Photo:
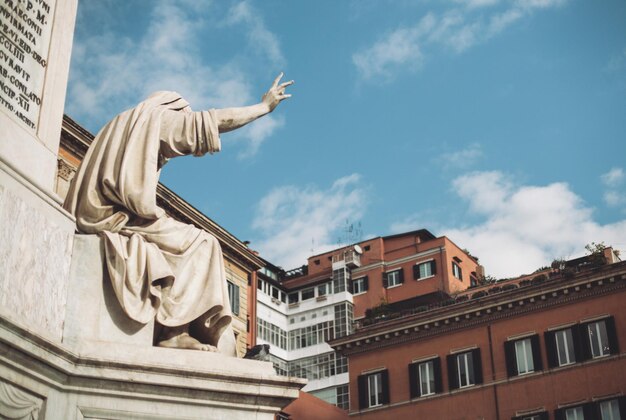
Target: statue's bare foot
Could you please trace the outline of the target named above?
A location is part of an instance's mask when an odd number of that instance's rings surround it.
[[[217,352],[217,348],[213,346],[199,342],[198,340],[190,336],[188,333],[185,332],[167,339],[162,340],[158,344],[158,346],[162,347],[184,349],[189,349],[205,351],[213,352]]]

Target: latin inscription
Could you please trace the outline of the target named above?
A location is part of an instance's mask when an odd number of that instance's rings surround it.
[[[45,78],[54,10],[56,0],[0,0],[0,109],[19,121],[34,132],[36,132],[42,98],[43,87]]]

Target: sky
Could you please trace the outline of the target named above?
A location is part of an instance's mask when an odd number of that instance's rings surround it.
[[[287,92],[293,95],[269,115],[237,131],[222,134],[222,152],[211,155],[170,160],[161,173],[161,182],[276,265],[289,269],[305,264],[307,257],[356,240],[425,228],[438,236],[444,235],[479,258],[488,274],[501,278],[530,273],[556,259],[583,256],[585,244],[602,242],[626,253],[626,3],[622,0],[318,0],[314,1],[80,0],[78,9],[65,113],[95,134],[109,120],[159,89],[181,92],[195,110],[249,105],[258,102],[278,73],[284,71],[286,80],[296,80]]]

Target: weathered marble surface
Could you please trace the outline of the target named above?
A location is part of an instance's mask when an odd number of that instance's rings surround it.
[[[0,239],[0,308],[0,313],[49,337],[60,340],[64,321],[73,234],[73,221],[58,205],[45,200],[26,187],[26,180],[22,184],[16,174],[8,174],[0,165]]]
[[[113,290],[105,265],[103,239],[96,235],[76,234],[74,238],[67,302],[66,317],[63,336],[63,342],[75,347],[87,342],[96,342],[100,345],[114,343],[139,346],[144,348],[151,347],[153,342],[154,319],[146,324],[137,323],[125,315]]]
[[[136,346],[87,343],[78,350],[70,348],[64,344],[51,341],[0,316],[0,378],[26,392],[43,399],[41,418],[50,419],[174,419],[274,419],[274,414],[298,396],[298,391],[306,381],[302,379],[276,376],[271,363],[233,358],[214,353],[154,347],[140,348]]]

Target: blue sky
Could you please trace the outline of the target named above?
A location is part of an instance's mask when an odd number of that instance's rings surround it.
[[[293,95],[272,114],[239,131],[222,135],[222,152],[201,158],[185,157],[170,161],[161,174],[162,182],[274,263],[289,269],[304,263],[306,256],[335,247],[349,236],[343,232],[346,222],[361,226],[363,238],[422,228],[446,236],[479,257],[488,272],[500,278],[530,272],[554,259],[582,256],[585,243],[602,241],[626,252],[626,2],[619,0],[592,1],[580,0],[482,0],[226,1],[80,1],[65,112],[95,134],[112,116],[138,103],[154,90],[178,90],[196,110],[256,103],[280,70],[297,83],[288,89]]]

